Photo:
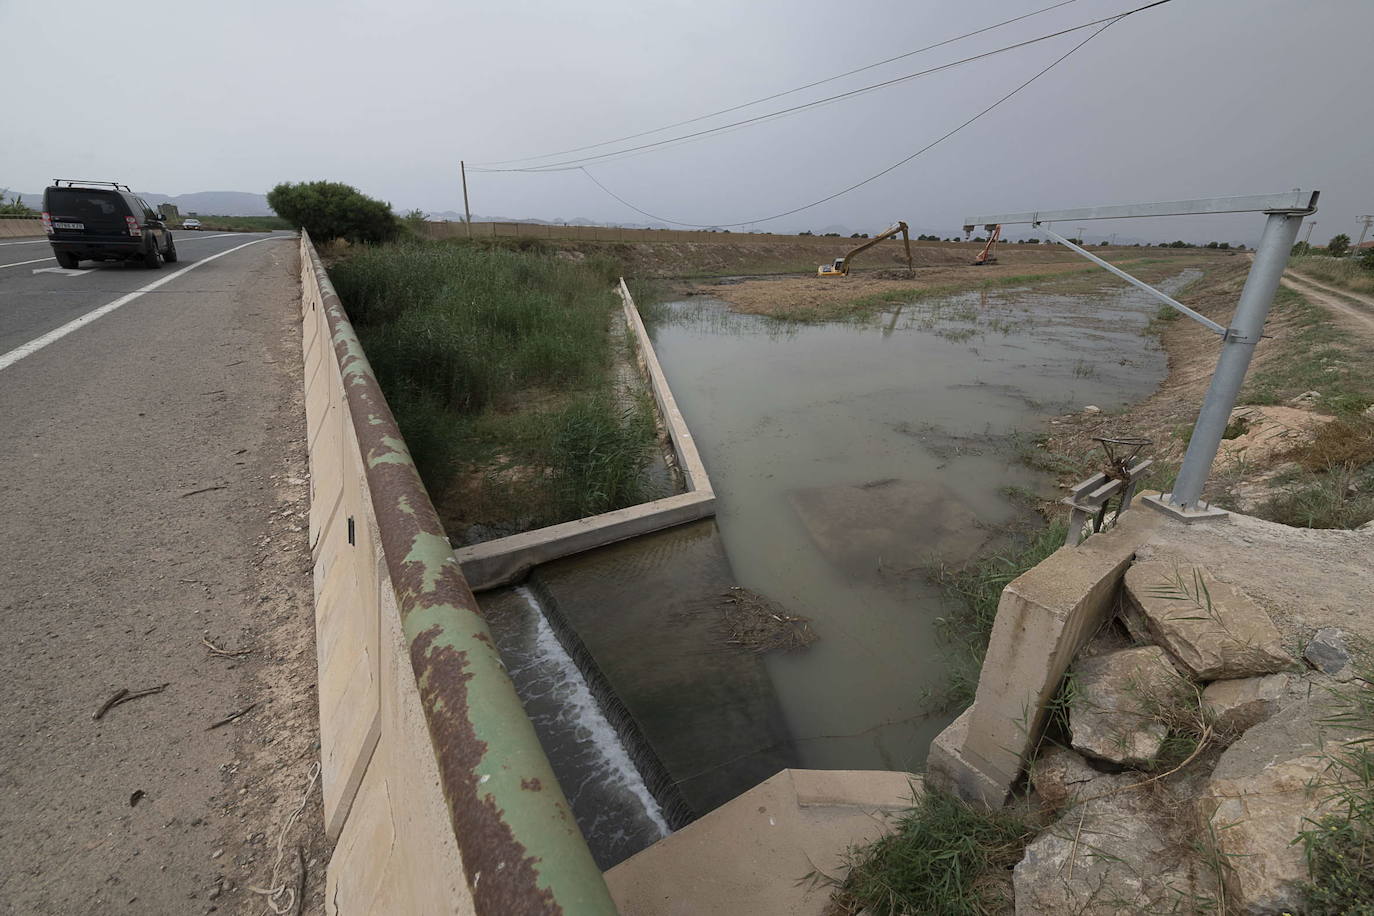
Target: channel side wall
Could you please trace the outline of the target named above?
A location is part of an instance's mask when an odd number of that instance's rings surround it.
[[[504,667],[352,327],[306,232],[300,239],[303,337],[311,497],[309,533],[313,561],[325,825],[335,848],[327,869],[326,910],[333,914],[613,914],[613,903]]]
[[[653,394],[660,419],[667,431],[687,492],[638,505],[457,549],[457,556],[472,590],[481,591],[516,582],[539,564],[715,515],[716,496],[690,431],[672,393],[632,297],[622,277],[618,286],[625,320],[635,346],[637,363]]]
[[[0,238],[13,238],[44,237],[45,233],[40,220],[19,218],[10,219],[0,218]]]

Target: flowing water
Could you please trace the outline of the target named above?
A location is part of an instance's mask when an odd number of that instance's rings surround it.
[[[1046,489],[1052,482],[1019,459],[1047,415],[1094,404],[1108,411],[1148,394],[1166,373],[1164,354],[1142,331],[1156,309],[1151,299],[1133,290],[1057,296],[1006,290],[956,295],[893,308],[867,323],[794,324],[731,312],[723,303],[701,297],[670,304],[652,332],[660,360],[701,452],[719,499],[717,519],[544,566],[531,578],[538,602],[495,594],[483,602],[504,631],[539,633],[538,604],[578,641],[579,661],[618,711],[609,718],[623,754],[592,725],[576,726],[589,711],[561,661],[521,684],[522,696],[557,727],[540,727],[566,791],[596,799],[577,817],[603,865],[651,842],[662,821],[677,828],[784,767],[920,769],[930,741],[955,713],[932,701],[946,685],[950,663],[936,633],[943,600],[925,574],[933,564],[964,562],[1028,519],[1012,489]],[[728,644],[719,625],[721,596],[738,583],[812,619],[820,640],[802,652],[758,655]],[[630,757],[661,814],[656,814],[623,765]],[[1177,288],[1198,273],[1188,270],[1163,287]],[[512,658],[512,640],[497,633],[503,652]]]

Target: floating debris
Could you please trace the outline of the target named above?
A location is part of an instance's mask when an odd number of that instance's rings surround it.
[[[789,651],[804,649],[819,638],[810,625],[810,618],[791,614],[771,599],[745,588],[736,586],[724,593],[718,607],[721,614],[721,624],[728,643],[758,653],[779,649]]]

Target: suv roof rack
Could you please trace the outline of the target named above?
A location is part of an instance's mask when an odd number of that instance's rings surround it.
[[[106,186],[132,193],[131,188],[127,185],[115,182],[75,179],[54,179],[53,183],[55,187],[85,185]]]

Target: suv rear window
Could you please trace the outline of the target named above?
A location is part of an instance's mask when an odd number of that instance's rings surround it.
[[[46,210],[55,218],[60,217],[77,218],[95,223],[104,222],[123,223],[124,216],[129,215],[127,206],[121,196],[115,192],[97,191],[81,189],[54,188],[46,191]]]

